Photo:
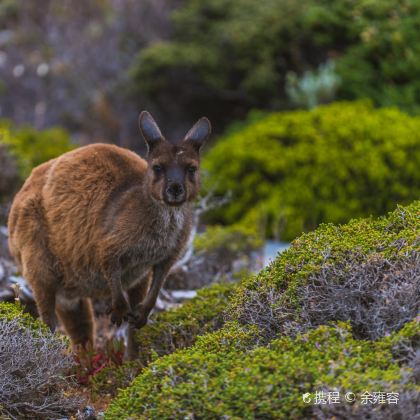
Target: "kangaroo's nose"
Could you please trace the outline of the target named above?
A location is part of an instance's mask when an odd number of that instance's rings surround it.
[[[175,197],[175,198],[183,194],[184,192],[184,188],[182,184],[178,183],[171,183],[167,188],[166,192],[168,192],[166,193]]]

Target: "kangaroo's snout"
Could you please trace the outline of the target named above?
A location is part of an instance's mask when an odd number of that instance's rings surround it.
[[[170,182],[167,187],[165,193],[165,202],[170,205],[179,205],[183,203],[186,199],[186,195],[184,186],[181,183],[177,182]]]

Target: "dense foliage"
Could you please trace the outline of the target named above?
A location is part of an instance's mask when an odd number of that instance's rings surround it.
[[[138,91],[146,94],[171,115],[177,112],[173,104],[191,114],[206,113],[220,124],[236,118],[249,108],[277,108],[290,106],[287,90],[288,75],[294,73],[299,77],[306,71],[315,71],[332,57],[337,61],[336,70],[341,81],[338,98],[370,97],[379,105],[395,105],[417,113],[420,100],[419,63],[419,43],[420,5],[414,0],[397,1],[386,0],[379,3],[369,0],[340,0],[332,2],[323,0],[265,0],[256,2],[251,0],[188,0],[172,14],[174,33],[170,40],[156,43],[141,51],[130,70]]]
[[[130,387],[122,391],[107,411],[107,418],[220,418],[227,416],[234,418],[296,418],[309,417],[323,409],[303,402],[302,394],[308,392],[313,399],[316,391],[340,391],[342,396],[348,391],[356,392],[358,400],[353,406],[341,405],[338,409],[346,419],[365,413],[367,408],[360,404],[361,394],[366,391],[398,392],[404,401],[404,406],[381,405],[374,414],[384,418],[396,412],[405,419],[415,412],[419,397],[419,388],[415,378],[418,373],[418,356],[420,337],[420,323],[415,314],[413,320],[384,331],[380,322],[376,341],[357,339],[351,325],[358,329],[359,308],[349,313],[346,320],[328,318],[328,311],[322,323],[331,325],[298,325],[300,312],[311,309],[313,302],[301,300],[301,292],[325,270],[334,267],[341,272],[338,279],[326,277],[331,285],[338,281],[337,287],[352,275],[348,269],[382,257],[388,261],[404,261],[407,256],[419,253],[420,242],[420,201],[406,207],[400,207],[384,218],[355,220],[344,226],[324,225],[312,233],[303,235],[269,267],[256,276],[241,283],[231,294],[224,317],[228,320],[220,330],[197,337],[194,345],[157,359],[144,369]],[[378,270],[376,278],[383,283],[376,288],[385,288],[389,278]],[[394,317],[404,319],[405,313],[394,313]],[[368,307],[372,304],[368,296],[363,304]],[[407,293],[405,286],[401,285],[398,293]],[[327,284],[321,283],[318,288],[327,290]],[[293,329],[286,329],[286,325],[293,325]],[[415,279],[418,288],[418,275]]]
[[[420,118],[411,117],[393,108],[374,109],[368,101],[338,103],[322,106],[310,111],[295,111],[270,114],[238,129],[220,139],[204,158],[203,166],[210,173],[209,184],[216,185],[219,194],[233,193],[230,202],[216,211],[211,219],[230,224],[240,221],[256,223],[257,219],[264,224],[269,234],[291,240],[303,231],[314,229],[321,222],[343,223],[354,217],[383,214],[399,204],[405,204],[417,198],[420,193],[420,172],[417,167],[420,160]]]

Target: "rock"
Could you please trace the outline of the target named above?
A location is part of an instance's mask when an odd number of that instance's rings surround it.
[[[0,288],[0,302],[13,302],[15,299],[15,293],[13,289],[8,287],[4,287],[6,288]]]
[[[97,418],[95,411],[95,409],[91,406],[87,406],[77,413],[76,418],[79,420],[96,420]]]
[[[171,290],[170,293],[174,299],[178,301],[182,301],[187,299],[191,299],[197,296],[197,291],[195,290]]]

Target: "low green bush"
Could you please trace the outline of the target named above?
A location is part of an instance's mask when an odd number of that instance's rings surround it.
[[[420,247],[420,202],[418,201],[408,206],[398,208],[385,217],[353,220],[342,226],[327,224],[322,225],[313,232],[304,234],[294,241],[289,249],[280,254],[270,266],[255,276],[243,281],[230,300],[227,315],[228,319],[237,320],[245,324],[256,324],[265,330],[270,337],[280,332],[289,332],[298,328],[304,321],[301,317],[302,311],[307,313],[305,305],[312,305],[303,299],[305,287],[314,282],[322,296],[328,296],[329,285],[339,288],[349,277],[357,267],[381,259],[390,262],[403,262],[413,253],[418,254]],[[329,276],[327,280],[319,284],[319,274],[335,266],[334,276]],[[418,276],[414,276],[413,288],[410,293],[419,293]],[[354,321],[359,320],[361,306],[353,312]],[[382,275],[383,288],[387,288],[387,277]],[[367,300],[365,306],[373,305],[373,300]],[[325,311],[324,322],[332,321],[328,317]],[[408,292],[402,289],[398,292],[403,295]],[[348,304],[342,295],[343,305]],[[382,324],[374,322],[377,327],[381,328]]]
[[[340,391],[342,398],[347,391],[356,393],[355,414],[367,411],[359,404],[362,392],[399,392],[404,400],[404,407],[397,407],[403,419],[415,411],[420,389],[416,382],[420,341],[420,317],[406,323],[405,314],[396,311],[390,315],[398,319],[384,328],[384,322],[372,321],[373,340],[359,340],[360,331],[351,329],[354,324],[358,330],[361,311],[357,307],[342,320],[340,313],[329,313],[309,326],[305,324],[307,319],[299,320],[302,314],[309,313],[316,302],[302,300],[302,293],[313,280],[321,291],[354,277],[354,269],[362,268],[355,278],[367,273],[369,278],[374,277],[379,294],[386,290],[389,280],[398,289],[392,298],[404,297],[404,293],[413,293],[418,296],[418,274],[406,270],[417,269],[416,263],[420,247],[420,201],[405,207],[399,207],[385,217],[354,220],[343,226],[323,225],[313,232],[301,236],[267,268],[236,286],[218,312],[224,318],[218,330],[202,335],[206,329],[193,328],[193,334],[200,335],[179,346],[166,346],[165,351],[157,355],[128,388],[121,391],[106,413],[107,419],[142,418],[269,418],[278,419],[311,417],[319,413],[319,407],[303,402],[302,395],[308,392],[313,400],[316,391]],[[162,324],[164,335],[178,327],[189,312],[185,307],[171,312],[168,324]],[[415,288],[408,289],[397,275],[399,270],[403,271],[402,277],[413,276]],[[389,416],[395,411],[393,406],[381,406],[374,412],[381,416]],[[376,304],[368,294],[364,304],[367,308]],[[154,331],[157,343],[162,341],[158,324]],[[212,301],[203,302],[203,307],[212,308]],[[328,293],[323,294],[324,299],[332,299]],[[385,269],[381,262],[386,260],[388,264]],[[182,328],[175,333],[182,336]],[[393,261],[403,264],[393,266]],[[333,277],[328,275],[333,267]]]
[[[39,321],[34,320],[17,305],[0,302],[0,418],[60,418],[74,414],[83,402],[82,398],[76,395],[73,388],[74,384],[69,372],[74,363],[73,357],[68,350],[68,341],[59,336],[52,333]]]
[[[56,127],[39,131],[31,127],[15,128],[11,127],[10,123],[3,120],[0,124],[0,129],[3,133],[0,137],[0,142],[6,145],[9,151],[16,159],[22,179],[26,178],[30,173],[33,168],[46,161],[71,150],[76,146],[71,143],[69,135],[64,129]]]
[[[317,390],[341,390],[343,399],[344,392],[351,391],[360,397],[363,392],[377,390],[388,392],[399,392],[416,389],[411,369],[397,364],[393,351],[400,344],[420,339],[419,321],[413,321],[398,333],[377,342],[354,340],[349,325],[339,324],[335,327],[322,326],[310,332],[295,338],[285,337],[273,340],[268,347],[258,346],[244,352],[240,345],[248,346],[256,333],[254,327],[245,332],[236,326],[200,338],[195,346],[155,361],[133,382],[132,386],[120,392],[118,397],[111,405],[106,414],[106,419],[149,418],[169,419],[174,418],[214,418],[251,419],[256,418],[279,419],[302,418],[310,416],[313,406],[304,402],[301,395],[308,392],[312,398]]]
[[[220,283],[199,290],[196,297],[183,303],[180,307],[160,313],[150,319],[149,323],[143,328],[138,331],[136,338],[140,346],[140,353],[139,360],[145,366],[152,358],[162,356],[173,352],[179,349],[189,347],[194,343],[197,336],[216,330],[224,324],[223,313],[225,309],[229,298],[237,287],[237,283]]]
[[[223,195],[230,191],[233,195],[228,204],[210,213],[208,221],[229,224],[241,222],[247,226],[260,222],[270,235],[280,236],[283,240],[291,240],[302,232],[312,230],[322,222],[344,223],[354,217],[385,214],[398,204],[406,204],[418,198],[420,191],[420,118],[409,116],[395,109],[376,109],[368,102],[361,101],[321,106],[311,111],[297,111],[271,114],[220,139],[204,158],[203,165],[210,175],[207,181],[209,186],[215,185],[217,193]]]

